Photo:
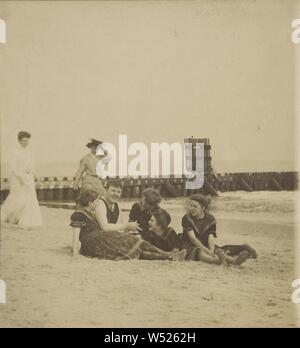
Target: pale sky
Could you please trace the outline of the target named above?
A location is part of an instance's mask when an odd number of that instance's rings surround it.
[[[5,162],[19,130],[26,130],[32,133],[32,149],[37,161],[50,162],[76,162],[88,151],[85,147],[87,138],[96,137],[102,140],[116,143],[119,134],[127,134],[129,142],[181,142],[188,136],[210,138],[214,162],[293,162],[295,153],[294,142],[294,45],[291,41],[291,22],[295,18],[294,1],[250,1],[99,2],[91,1],[59,2],[35,1],[29,2],[0,1],[0,17],[6,21],[7,33],[6,44],[0,44],[1,112],[1,161]]]

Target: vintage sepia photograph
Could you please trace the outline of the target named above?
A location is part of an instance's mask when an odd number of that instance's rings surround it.
[[[300,143],[300,0],[74,1],[13,1],[0,1],[0,89],[1,173],[0,296],[0,328],[268,328],[300,328],[300,195],[299,191]],[[113,334],[104,342],[120,342]],[[150,343],[162,338],[149,336]],[[132,336],[132,346],[140,339]]]

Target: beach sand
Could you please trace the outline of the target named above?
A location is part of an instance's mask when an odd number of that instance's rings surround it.
[[[178,262],[137,260],[127,261],[111,261],[71,256],[72,231],[68,226],[71,210],[42,207],[44,225],[39,230],[23,231],[14,227],[1,227],[1,278],[5,280],[7,289],[7,304],[0,304],[0,327],[260,327],[295,327],[294,309],[291,300],[291,284],[294,277],[294,227],[291,200],[287,202],[288,211],[280,208],[281,213],[277,212],[273,208],[266,211],[265,206],[270,207],[270,201],[259,211],[251,212],[249,208],[231,209],[237,201],[236,197],[227,196],[213,212],[218,220],[218,241],[220,245],[229,243],[233,244],[248,243],[258,251],[259,256],[257,260],[249,260],[240,267],[227,267],[211,265],[198,262]],[[165,204],[172,216],[172,224],[179,232],[182,213],[182,200],[171,200]],[[130,207],[131,202],[125,202],[121,205],[126,208]],[[123,212],[124,217],[128,217],[128,212]]]

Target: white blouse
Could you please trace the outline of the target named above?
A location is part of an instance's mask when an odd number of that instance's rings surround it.
[[[26,176],[29,174],[36,175],[35,166],[33,158],[31,151],[27,148],[23,148],[22,146],[17,146],[13,151],[9,162],[11,174],[15,176],[20,177]]]

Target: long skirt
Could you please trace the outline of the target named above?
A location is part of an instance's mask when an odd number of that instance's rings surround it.
[[[8,196],[1,208],[1,221],[9,223],[16,224],[20,227],[26,229],[43,225],[42,224],[42,218],[40,208],[38,203],[33,175],[29,174],[24,178],[24,182],[21,182],[19,178],[15,176],[12,176],[10,182],[10,191]]]
[[[82,255],[92,257],[96,257],[102,259],[116,260],[119,259],[128,259],[139,258],[140,254],[139,245],[142,241],[141,237],[133,234],[122,232],[105,232],[97,230],[96,230],[80,235],[81,249],[80,251]]]

